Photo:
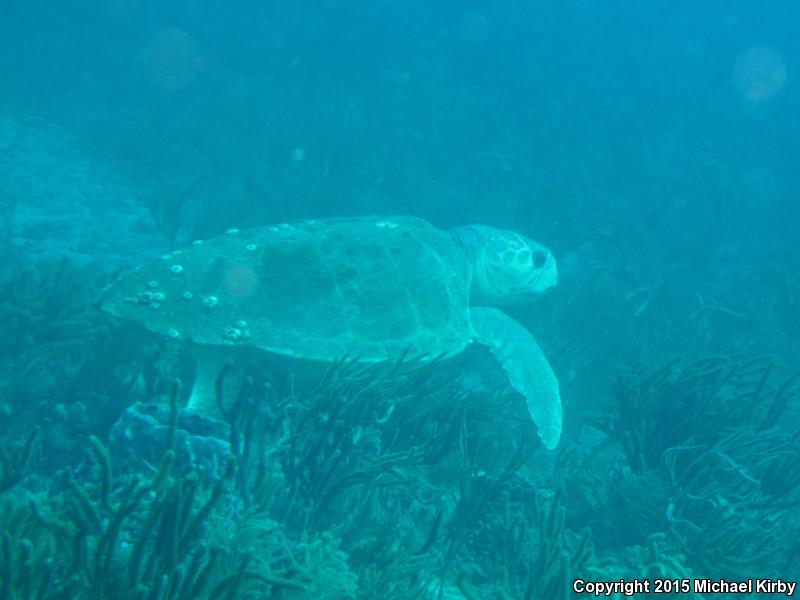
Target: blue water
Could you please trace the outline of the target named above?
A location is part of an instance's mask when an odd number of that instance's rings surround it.
[[[797,550],[800,432],[800,268],[798,181],[800,171],[797,6],[789,2],[454,2],[326,0],[258,2],[91,0],[81,3],[5,0],[0,5],[0,292],[0,504],[5,509],[0,598],[187,598],[554,598],[584,580],[800,578]],[[280,223],[365,215],[411,215],[444,230],[475,223],[515,231],[550,248],[558,263],[558,285],[543,294],[494,303],[534,335],[558,378],[564,410],[562,441],[556,451],[542,449],[522,401],[491,354],[471,346],[454,358],[403,366],[340,364],[335,368],[262,351],[248,335],[220,345],[232,365],[223,377],[192,340],[167,336],[141,316],[128,323],[98,309],[106,286],[199,240]],[[180,321],[228,332],[252,329],[203,310]],[[152,287],[133,292],[147,310],[161,310]],[[310,264],[274,266],[302,276]],[[192,404],[205,380],[208,403]],[[227,258],[196,253],[212,267]]]

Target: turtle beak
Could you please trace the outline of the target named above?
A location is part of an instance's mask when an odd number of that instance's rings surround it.
[[[548,289],[557,285],[558,279],[558,272],[555,258],[550,255],[545,264],[541,268],[536,270],[532,276],[528,287],[530,291],[537,295],[541,294]]]

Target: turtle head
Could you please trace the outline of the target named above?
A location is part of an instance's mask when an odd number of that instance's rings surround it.
[[[473,265],[473,292],[482,298],[496,301],[530,293],[540,293],[557,284],[557,270],[556,261],[549,249],[542,245],[519,234],[482,225],[474,225],[453,230],[454,236],[460,241]]]

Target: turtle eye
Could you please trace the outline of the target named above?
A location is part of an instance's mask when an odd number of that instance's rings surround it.
[[[538,251],[533,253],[532,261],[535,269],[540,269],[545,265],[547,257],[546,257],[545,253],[541,252],[542,251]]]

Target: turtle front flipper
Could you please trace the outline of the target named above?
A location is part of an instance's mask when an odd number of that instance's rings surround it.
[[[502,365],[508,376],[512,387],[526,399],[529,412],[538,429],[540,437],[546,448],[554,449],[559,441],[562,428],[562,408],[558,381],[541,349],[531,334],[524,327],[501,311],[493,308],[475,307],[470,309],[473,334],[476,341],[489,347]]]

